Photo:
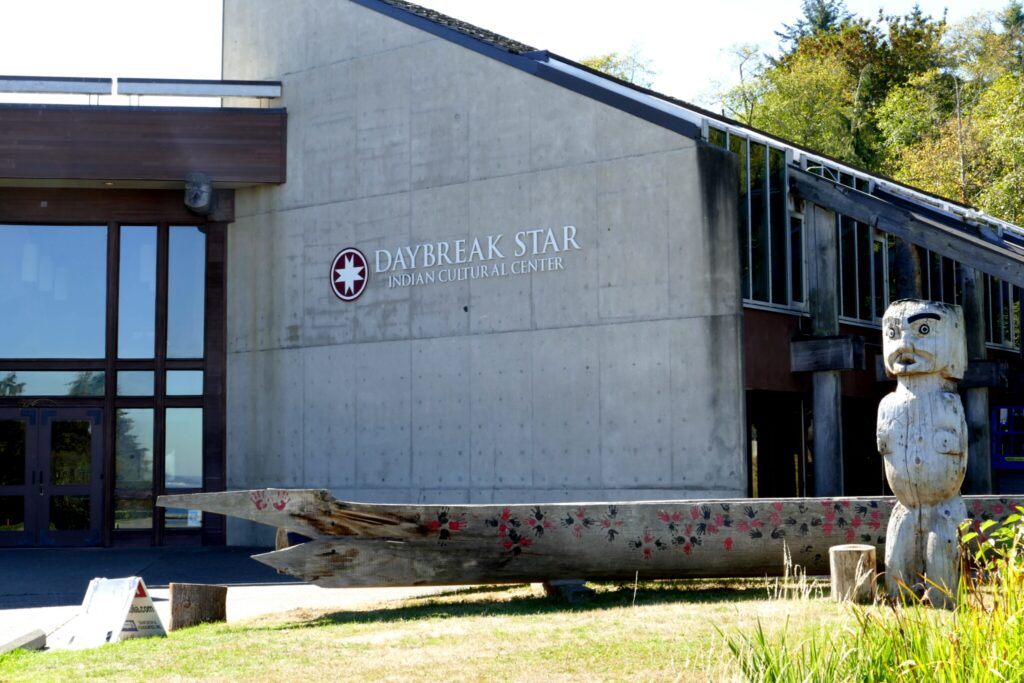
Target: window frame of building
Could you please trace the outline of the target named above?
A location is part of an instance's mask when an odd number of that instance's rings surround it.
[[[166,491],[165,478],[166,415],[168,410],[187,409],[200,411],[201,485],[173,489],[174,494],[225,489],[225,291],[226,221],[205,221],[183,211],[179,191],[136,191],[50,190],[51,197],[75,195],[89,201],[59,203],[64,209],[56,213],[38,209],[48,203],[10,202],[13,208],[3,209],[3,194],[17,192],[13,189],[0,190],[0,225],[76,225],[86,222],[76,211],[92,218],[105,215],[106,239],[106,291],[104,356],[100,358],[0,358],[0,372],[86,372],[103,375],[105,385],[99,394],[79,396],[53,395],[25,395],[0,397],[0,406],[21,407],[43,403],[59,408],[95,407],[103,410],[103,468],[102,545],[223,544],[225,527],[220,516],[190,517],[184,529],[166,526],[164,509],[155,506],[155,498]],[[155,341],[152,358],[118,357],[122,228],[150,226],[156,231]],[[195,226],[204,236],[202,272],[202,356],[192,358],[169,358],[167,354],[169,235],[178,226]],[[122,410],[146,410],[152,412],[151,490],[124,492],[116,486],[118,415]],[[152,526],[144,528],[116,529],[115,510],[119,501],[141,496],[152,500]],[[202,372],[201,393],[168,393],[167,378],[167,373]],[[140,373],[151,373],[152,391],[144,380],[122,394],[118,389],[120,372],[134,379],[145,379]],[[193,375],[190,386],[198,386]],[[200,527],[192,523],[201,518]]]

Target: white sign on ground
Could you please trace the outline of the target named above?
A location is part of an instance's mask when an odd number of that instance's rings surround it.
[[[68,635],[65,641],[65,647],[75,649],[89,648],[130,638],[153,636],[165,636],[166,632],[147,589],[141,577],[128,577],[116,579],[95,578],[90,583],[78,615],[68,627]]]

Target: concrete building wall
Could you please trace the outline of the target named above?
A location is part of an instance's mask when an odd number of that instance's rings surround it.
[[[225,0],[224,79],[281,79],[289,119],[287,184],[240,191],[229,237],[228,402],[228,487],[327,487],[341,498],[383,502],[507,502],[740,496],[746,493],[735,167],[730,156],[346,0]],[[372,272],[365,292],[355,302],[340,301],[331,291],[329,269],[338,250],[356,246],[373,263],[376,252],[427,243],[482,240],[498,234],[505,276],[390,288],[388,274]],[[550,228],[565,247],[563,225],[576,228],[567,250],[514,257],[516,232]],[[559,256],[561,269],[513,276],[512,262]],[[229,543],[265,540],[238,524],[229,528]]]

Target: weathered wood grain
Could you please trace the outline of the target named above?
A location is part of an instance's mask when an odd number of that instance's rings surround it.
[[[881,558],[893,498],[840,498],[696,500],[518,505],[380,505],[337,501],[326,490],[264,490],[161,496],[157,505],[191,508],[231,515],[304,534],[315,540],[254,558],[291,575],[328,587],[356,587],[540,581],[570,577],[608,579],[710,577],[779,575],[784,571],[784,551],[812,574],[828,574],[828,550],[833,545],[857,542],[875,546]],[[1018,501],[996,497],[968,497],[968,515],[977,521],[1004,518]]]
[[[172,582],[168,585],[171,607],[170,631],[205,623],[226,621],[226,600],[228,588],[226,586]]]
[[[831,595],[832,599],[839,602],[850,601],[858,603],[872,603],[876,597],[875,584],[877,555],[875,546],[864,544],[844,544],[831,547],[829,551],[830,561]]]
[[[1009,243],[993,241],[986,238],[980,228],[964,224],[964,229],[957,229],[931,219],[923,214],[914,213],[876,196],[857,191],[790,165],[789,176],[793,191],[803,199],[894,235],[922,247],[1024,288],[1024,255]],[[966,230],[974,229],[975,235]]]
[[[845,336],[799,339],[791,341],[790,348],[791,371],[796,372],[812,372],[830,370],[842,370],[865,369],[864,337],[852,335]]]

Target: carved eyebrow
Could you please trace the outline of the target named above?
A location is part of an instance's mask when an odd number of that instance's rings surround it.
[[[908,323],[913,323],[919,320],[926,319],[942,320],[941,316],[935,313],[927,312],[911,315],[907,320]]]

